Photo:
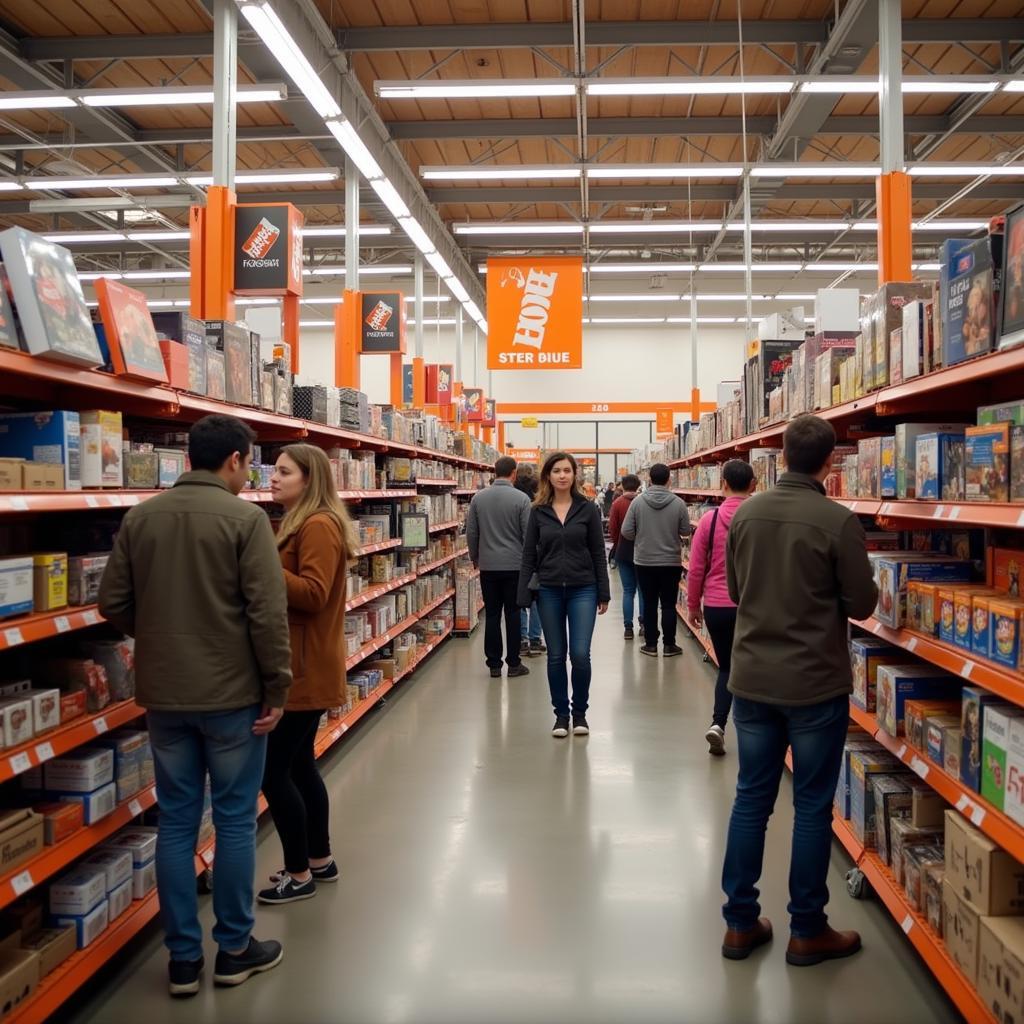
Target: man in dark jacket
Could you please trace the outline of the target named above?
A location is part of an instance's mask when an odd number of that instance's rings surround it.
[[[635,474],[628,474],[622,478],[623,493],[613,503],[608,524],[608,532],[612,547],[612,558],[617,566],[623,593],[622,602],[624,625],[624,639],[633,640],[634,601],[638,592],[636,571],[634,563],[634,542],[621,536],[622,526],[631,503],[637,498],[640,485],[640,479]],[[644,636],[644,595],[639,591],[639,635]]]
[[[237,498],[248,477],[254,433],[232,416],[212,415],[193,425],[188,439],[192,471],[181,476],[173,488],[129,510],[122,523],[99,590],[99,610],[114,626],[135,638],[136,700],[146,710],[160,806],[156,867],[161,915],[170,954],[169,985],[172,996],[196,995],[204,962],[193,863],[208,772],[218,844],[214,872],[215,939],[218,944],[214,981],[234,986],[282,961],[281,943],[252,938],[257,802],[264,765],[267,735],[280,720],[292,680],[284,577],[269,520],[261,507]]]
[[[727,930],[722,955],[739,960],[773,937],[770,922],[759,915],[757,882],[761,874],[766,827],[777,796],[787,748],[792,747],[795,818],[790,873],[791,936],[786,961],[801,967],[853,954],[861,947],[857,932],[837,932],[828,926],[826,878],[831,854],[832,807],[847,729],[852,678],[847,642],[847,621],[871,615],[878,595],[866,549],[864,532],[856,515],[826,497],[823,482],[831,470],[836,433],[828,422],[809,414],[793,420],[783,436],[787,469],[774,489],[743,502],[729,529],[727,571],[730,596],[738,605],[730,682],[739,750],[739,774],[723,871]]]

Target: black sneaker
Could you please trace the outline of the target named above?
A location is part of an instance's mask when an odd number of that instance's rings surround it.
[[[530,641],[530,645],[529,648],[531,656],[538,656],[546,653],[547,649],[543,641],[538,639]]]
[[[280,879],[275,886],[259,892],[257,898],[260,903],[271,905],[286,904],[312,898],[316,895],[316,881],[311,877],[307,882],[299,882],[292,878],[289,874],[285,873]]]
[[[521,664],[509,668],[507,674],[508,678],[512,678],[530,675],[529,669],[525,665]]]
[[[194,996],[199,992],[201,977],[205,964],[204,958],[200,957],[197,961],[187,961],[173,960],[169,961],[169,993],[172,997],[179,998]]]
[[[634,632],[632,626],[626,626],[624,630],[624,639],[631,641],[634,639]]]
[[[491,678],[502,678],[502,670],[499,666],[498,668],[490,668],[489,672]]]
[[[645,626],[641,623],[638,627],[638,634],[642,639],[645,635]]]
[[[656,645],[650,645],[646,644],[640,648],[640,652],[645,655],[652,657],[658,657],[658,649]]]
[[[589,735],[590,730],[585,715],[581,713],[574,713],[572,717],[573,727],[572,731],[575,736],[584,736]]]
[[[663,651],[663,655],[666,657],[672,657],[681,655],[683,653],[682,648],[677,645],[673,644],[664,646]]]
[[[521,657],[527,657],[531,656],[531,651],[530,642],[524,638],[521,642],[520,651]]]
[[[314,880],[318,883],[323,882],[331,883],[339,881],[340,873],[336,862],[332,860],[331,863],[323,867],[309,867]],[[283,868],[269,876],[269,880],[276,885],[277,885],[288,872]]]
[[[552,736],[556,738],[564,738],[568,736],[569,732],[569,716],[556,716],[555,724],[552,730]]]
[[[238,955],[222,950],[218,952],[215,965],[214,984],[220,986],[236,986],[242,984],[252,976],[272,969],[280,964],[283,958],[283,948],[280,942],[272,940],[260,942],[251,937],[246,950]]]

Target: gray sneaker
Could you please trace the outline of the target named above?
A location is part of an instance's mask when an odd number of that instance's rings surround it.
[[[256,974],[266,972],[279,965],[283,958],[283,948],[280,942],[272,940],[260,942],[250,936],[249,945],[243,953],[235,954],[222,950],[218,952],[215,964],[214,984],[220,986],[238,986]]]

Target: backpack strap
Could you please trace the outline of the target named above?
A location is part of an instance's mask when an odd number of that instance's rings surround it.
[[[714,545],[720,506],[716,506],[713,516],[710,531],[706,561],[708,570],[710,570]]]

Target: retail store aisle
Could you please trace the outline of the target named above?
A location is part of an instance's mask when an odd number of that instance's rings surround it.
[[[534,658],[529,678],[491,682],[483,665],[481,630],[472,639],[451,641],[325,764],[334,803],[334,835],[343,878],[311,901],[258,912],[258,936],[284,940],[284,965],[234,991],[214,990],[208,978],[198,998],[174,1004],[165,995],[165,955],[155,936],[80,1006],[74,1020],[102,1024],[233,1022],[548,1022],[859,1022],[940,1024],[959,1019],[882,907],[848,899],[843,883],[845,856],[837,846],[831,884],[835,924],[861,930],[866,950],[850,960],[803,970],[784,965],[789,827],[788,782],[770,831],[764,902],[777,930],[775,944],[742,964],[722,961],[719,872],[735,771],[735,755],[711,761],[702,738],[709,719],[712,676],[686,634],[684,658],[653,662],[622,642],[619,619],[611,613],[598,622],[591,738],[553,741],[543,664]],[[271,829],[263,829],[258,860],[261,879],[280,864],[279,846]]]

